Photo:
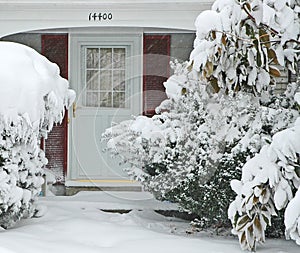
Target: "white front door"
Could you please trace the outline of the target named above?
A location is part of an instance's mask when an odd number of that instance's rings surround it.
[[[120,36],[98,34],[93,36],[79,35],[70,35],[70,86],[77,91],[76,107],[71,118],[70,139],[70,156],[68,179],[73,180],[124,180],[128,178],[123,171],[118,159],[112,159],[108,153],[103,152],[106,144],[101,142],[101,135],[105,130],[113,124],[124,120],[131,119],[133,115],[137,115],[141,113],[142,86],[141,61],[141,35],[137,34]]]

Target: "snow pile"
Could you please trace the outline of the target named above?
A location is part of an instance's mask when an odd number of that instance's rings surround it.
[[[245,1],[227,0],[217,0],[213,5],[211,10],[202,12],[198,17],[195,23],[197,36],[194,45],[194,49],[190,56],[190,64],[196,70],[202,73],[202,77],[208,80],[217,92],[221,88],[232,90],[249,89],[256,93],[260,93],[264,89],[268,88],[269,84],[274,85],[276,81],[275,77],[280,77],[280,72],[274,65],[286,66],[295,74],[295,63],[297,60],[296,54],[300,52],[298,47],[300,24],[300,15],[299,0],[249,0]]]
[[[241,253],[238,243],[232,237],[222,238],[215,238],[205,233],[195,233],[190,226],[189,222],[171,217],[165,217],[156,213],[153,209],[144,208],[146,201],[125,201],[136,198],[128,191],[121,196],[115,192],[83,192],[79,196],[65,197],[47,197],[40,200],[43,205],[47,207],[48,211],[42,218],[23,221],[21,225],[1,233],[0,242],[0,253],[50,253],[54,252],[75,253],[114,253],[127,252],[136,253],[140,252],[147,253],[161,253],[165,252],[178,253],[186,252],[191,253],[207,252],[222,253]],[[298,253],[299,249],[292,243],[279,239],[268,241],[267,246],[264,250],[265,253]],[[128,202],[126,209],[130,207],[131,212],[122,214],[106,212],[100,210],[113,207],[121,202]]]
[[[40,149],[40,137],[47,137],[47,133],[52,129],[54,123],[58,123],[62,121],[64,114],[65,107],[68,107],[74,99],[75,95],[74,91],[68,89],[68,82],[59,76],[59,69],[56,64],[52,63],[32,49],[20,44],[8,42],[0,42],[0,67],[1,71],[0,78],[0,85],[1,89],[0,98],[0,155],[1,159],[0,176],[0,226],[6,228],[11,226],[18,220],[23,217],[32,216],[34,213],[34,201],[40,192],[43,181],[42,177],[43,173],[42,167],[47,163],[44,153]]]

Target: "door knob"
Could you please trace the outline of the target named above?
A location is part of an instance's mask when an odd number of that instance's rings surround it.
[[[73,114],[73,118],[77,117],[76,116],[76,102],[73,102],[72,109]]]

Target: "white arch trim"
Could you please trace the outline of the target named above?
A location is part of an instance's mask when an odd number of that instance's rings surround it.
[[[131,27],[181,29],[195,31],[194,22],[199,13],[210,8],[212,4],[213,0],[149,0],[89,0],[85,1],[81,0],[25,0],[21,1],[11,0],[0,0],[0,37],[21,32],[25,32],[39,30],[64,28],[95,27]]]

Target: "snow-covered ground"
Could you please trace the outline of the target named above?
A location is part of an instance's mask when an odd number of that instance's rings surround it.
[[[40,203],[48,209],[43,217],[23,220],[14,228],[0,232],[0,253],[46,253],[50,252],[79,253],[116,253],[134,252],[153,253],[165,252],[177,253],[230,253],[241,252],[237,238],[227,237],[216,238],[205,234],[188,234],[184,231],[190,228],[188,223],[178,219],[165,217],[155,213],[152,209],[174,209],[176,206],[159,203],[151,198],[150,194],[143,193],[84,192],[72,197],[49,197],[41,198]],[[299,249],[294,242],[282,240],[268,240],[264,247],[258,247],[258,252],[267,253],[297,253]],[[134,208],[131,212],[124,214],[104,212],[100,209],[127,209]]]

